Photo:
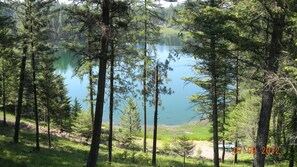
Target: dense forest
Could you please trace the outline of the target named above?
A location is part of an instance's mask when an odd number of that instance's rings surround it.
[[[166,1],[172,5],[164,7],[165,1],[141,0],[74,0],[69,3],[64,3],[54,0],[1,0],[0,5],[0,109],[0,166],[192,166],[249,166],[260,167],[269,166],[292,167],[296,166],[297,122],[297,0],[187,0],[182,2]],[[174,69],[170,64],[190,56],[193,61],[191,68],[193,76],[188,76],[189,71],[183,71],[185,84],[193,84],[203,91],[193,93],[188,102],[194,106],[192,111],[199,115],[199,120],[183,125],[172,127],[158,125],[159,114],[162,104],[161,95],[175,96],[174,91],[168,84],[170,80],[168,73]],[[62,58],[55,53],[64,50],[68,52],[76,63],[73,73],[82,80],[87,80],[87,88],[88,94],[85,100],[88,105],[85,109],[79,100],[69,97],[65,78],[57,72],[55,63]],[[174,34],[181,42],[181,46],[173,50],[162,60],[156,52],[156,44],[164,42],[177,45],[165,37],[169,34]],[[119,123],[115,123],[114,114],[117,109],[122,112]],[[103,121],[104,110],[108,110],[108,122]],[[204,156],[203,146],[207,147],[208,156]],[[147,123],[148,118],[153,120],[153,126]],[[153,117],[149,118],[149,112],[153,112]]]

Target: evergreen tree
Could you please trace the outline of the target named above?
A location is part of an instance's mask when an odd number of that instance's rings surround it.
[[[2,74],[0,78],[1,82],[2,107],[3,113],[3,124],[6,125],[6,107],[9,97],[9,91],[7,91],[10,86],[9,79],[13,77],[13,74],[9,72],[11,72],[12,65],[16,65],[15,57],[13,54],[13,45],[15,44],[15,40],[13,32],[12,32],[14,27],[14,23],[12,19],[12,16],[10,15],[11,11],[9,4],[5,2],[0,2],[0,12],[1,10],[0,19],[0,37],[1,35],[0,44],[1,64],[1,68],[0,70]]]
[[[80,110],[77,114],[77,118],[74,120],[72,128],[75,134],[85,137],[88,139],[91,137],[91,133],[92,125],[91,118],[88,113],[82,110]]]
[[[131,140],[132,140],[133,136],[134,136],[139,133],[141,129],[140,122],[140,118],[138,106],[133,100],[131,97],[128,100],[127,104],[124,108],[124,110],[123,114],[120,118],[120,122],[119,124],[121,128],[121,132],[127,137]]]
[[[294,1],[260,1],[248,0],[246,1],[232,1],[233,3],[231,8],[234,10],[236,23],[240,31],[234,31],[231,33],[236,33],[238,36],[232,39],[239,47],[242,50],[248,51],[249,55],[244,58],[244,62],[248,63],[250,67],[257,70],[255,75],[252,75],[254,79],[259,81],[263,84],[262,93],[262,102],[259,122],[258,123],[257,139],[256,141],[257,153],[254,159],[254,166],[264,166],[265,158],[265,154],[261,154],[261,148],[266,146],[268,141],[270,120],[273,106],[273,100],[275,95],[274,90],[276,86],[276,82],[274,82],[274,78],[279,74],[279,69],[281,60],[284,55],[281,51],[288,47],[291,53],[292,49],[292,42],[291,38],[294,36],[291,32],[295,32],[295,28],[288,26],[292,23],[292,19],[294,16]],[[245,6],[250,6],[250,8],[242,8]],[[286,42],[286,46],[282,44]],[[286,37],[288,34],[289,38]]]
[[[219,167],[219,154],[218,145],[219,135],[218,137],[219,125],[218,118],[221,108],[221,104],[226,105],[221,103],[221,99],[224,99],[225,89],[227,88],[229,77],[224,77],[229,75],[232,65],[231,53],[228,47],[229,43],[226,37],[229,36],[228,32],[232,30],[232,26],[227,25],[227,18],[231,17],[229,11],[223,8],[224,4],[219,1],[209,0],[211,1],[187,1],[183,9],[179,11],[180,19],[176,20],[184,29],[190,33],[190,38],[185,41],[186,46],[184,49],[185,52],[193,53],[193,57],[197,60],[194,66],[195,72],[198,76],[185,78],[186,82],[191,82],[204,89],[207,93],[193,95],[190,101],[200,104],[199,111],[208,113],[213,123],[213,134],[214,156],[214,166]],[[226,107],[222,107],[223,113]],[[213,111],[210,114],[209,111]]]
[[[39,143],[39,134],[38,113],[36,76],[36,67],[35,56],[39,54],[41,50],[42,46],[44,46],[48,37],[47,21],[47,17],[50,13],[50,7],[53,2],[52,0],[48,1],[35,1],[28,0],[28,1],[21,2],[20,14],[21,12],[25,18],[20,18],[22,22],[23,30],[22,28],[23,44],[23,53],[20,79],[19,94],[17,112],[15,127],[14,142],[16,143],[18,142],[19,130],[20,118],[22,107],[24,81],[26,66],[26,60],[29,53],[31,56],[31,63],[33,80],[32,82],[33,86],[34,102],[34,108],[36,127],[36,150],[40,150]]]
[[[185,136],[178,136],[176,141],[175,142],[173,150],[174,152],[183,157],[183,167],[185,167],[186,161],[185,161],[187,156],[190,154],[195,146],[192,141],[191,141]]]
[[[74,117],[77,117],[78,111],[79,113],[82,109],[82,107],[80,103],[79,103],[77,98],[75,98],[74,101],[74,103],[71,109],[72,113]]]
[[[110,23],[110,14],[109,16],[110,10],[110,4],[109,0],[103,0],[101,4],[102,10],[102,15],[101,34],[102,32],[101,41],[100,59],[99,70],[99,75],[97,89],[96,109],[95,112],[92,140],[91,148],[89,154],[87,165],[89,167],[94,167],[96,164],[98,155],[100,139],[102,128],[103,109],[106,79],[106,67],[108,59],[108,38]]]
[[[150,0],[141,0],[139,1],[135,1],[132,8],[133,8],[135,12],[133,16],[134,16],[133,20],[134,24],[132,28],[136,28],[136,36],[137,38],[136,43],[139,43],[144,46],[142,47],[140,53],[143,64],[141,67],[142,73],[141,79],[142,85],[142,90],[141,92],[143,97],[144,129],[143,151],[146,152],[146,147],[147,125],[147,101],[149,101],[149,98],[153,96],[153,90],[150,90],[150,86],[152,86],[147,83],[153,81],[148,80],[150,73],[154,73],[148,69],[153,69],[152,63],[156,55],[155,54],[154,44],[157,42],[157,38],[159,34],[159,27],[155,23],[162,19],[160,15],[160,6]],[[138,24],[142,22],[144,24]]]

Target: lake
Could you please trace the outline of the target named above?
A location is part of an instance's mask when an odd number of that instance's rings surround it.
[[[175,92],[170,95],[160,95],[160,99],[162,100],[162,105],[159,109],[158,119],[158,123],[164,125],[177,125],[182,124],[199,119],[197,112],[194,112],[192,107],[193,105],[189,100],[189,96],[195,93],[202,92],[201,88],[200,88],[193,84],[186,84],[181,78],[187,76],[193,76],[194,74],[191,69],[191,65],[194,63],[194,59],[189,56],[184,56],[175,62],[172,62],[170,66],[173,68],[173,71],[169,71],[168,75],[171,80],[167,85],[169,87]],[[65,82],[68,92],[68,96],[71,97],[72,102],[76,97],[82,105],[83,109],[86,110],[89,108],[89,104],[84,101],[88,93],[87,89],[88,81],[87,76],[82,80],[75,76],[73,76],[73,72],[76,65],[76,59],[70,53],[65,50],[61,50],[56,54],[61,57],[55,64],[56,68],[57,68],[56,72],[60,74],[65,78]],[[171,39],[168,43],[168,40],[155,46],[158,57],[161,61],[165,59],[173,49],[177,49],[181,47],[179,42]],[[148,105],[147,114],[147,122],[149,125],[153,125],[153,120],[154,110],[153,106]],[[104,108],[103,121],[106,122],[108,121],[109,107],[108,108],[109,101],[107,100]],[[117,124],[122,113],[118,110],[115,110],[114,115],[114,123]],[[141,99],[137,99],[139,107],[139,111],[142,119],[143,118],[142,101]],[[119,105],[123,106],[124,104]],[[125,103],[124,101],[121,103]]]

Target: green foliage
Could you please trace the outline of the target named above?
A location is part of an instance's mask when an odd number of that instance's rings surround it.
[[[133,147],[135,146],[133,142],[135,135],[139,133],[141,131],[140,120],[140,116],[138,106],[133,100],[134,99],[130,98],[129,97],[127,105],[124,107],[124,111],[122,116],[120,118],[120,127],[118,137],[119,142],[125,147]]]
[[[82,110],[81,110],[77,113],[77,117],[74,120],[72,124],[73,124],[72,127],[73,132],[77,135],[80,135],[87,138],[88,140],[91,137],[92,123],[90,115],[86,112]]]
[[[174,145],[173,151],[178,154],[184,158],[184,162],[183,166],[185,166],[185,159],[192,151],[195,146],[192,140],[191,142],[186,136],[178,136],[176,141]]]
[[[191,152],[192,150],[195,146],[192,140],[191,142],[186,136],[178,136],[176,139],[174,146],[173,151],[182,156],[188,156]]]
[[[123,114],[120,118],[120,125],[122,132],[128,134],[131,138],[131,136],[135,135],[140,132],[141,128],[140,123],[140,116],[138,107],[137,103],[134,102],[132,98],[129,98],[127,104],[124,108],[124,110]]]
[[[74,101],[74,103],[72,107],[71,106],[71,111],[73,115],[73,117],[77,117],[78,113],[81,112],[82,108],[81,104],[79,103],[77,98],[75,98]]]
[[[226,140],[234,141],[237,139],[241,140],[245,145],[251,145],[251,146],[255,144],[254,142],[256,138],[257,128],[258,128],[259,114],[261,104],[260,101],[260,96],[252,89],[247,89],[243,91],[242,90],[240,97],[243,100],[238,104],[236,106],[230,107],[231,112],[227,119],[226,132]]]

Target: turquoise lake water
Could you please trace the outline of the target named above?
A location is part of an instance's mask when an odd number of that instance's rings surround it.
[[[189,98],[192,94],[197,93],[202,91],[200,88],[193,84],[186,84],[182,77],[194,75],[191,69],[191,65],[195,63],[194,59],[189,56],[190,55],[185,55],[175,62],[171,62],[171,66],[173,69],[173,71],[169,71],[168,75],[171,80],[167,85],[169,87],[175,92],[170,95],[160,95],[163,106],[159,107],[158,123],[164,125],[177,125],[182,124],[199,119],[198,113],[193,111],[193,103],[190,103]],[[85,111],[89,108],[88,103],[84,102],[84,100],[87,96],[88,92],[87,91],[88,80],[86,76],[82,81],[77,76],[73,76],[73,71],[76,66],[76,62],[75,57],[72,56],[64,50],[57,53],[61,58],[56,62],[57,71],[56,72],[62,75],[65,79],[65,83],[68,91],[68,95],[72,101],[77,98],[82,105]],[[181,47],[176,45],[180,44],[175,42],[171,43],[165,42],[155,46],[158,57],[161,61],[165,59],[173,49],[177,49]],[[148,105],[147,114],[147,121],[149,125],[153,125],[153,116],[154,110],[153,106]],[[106,104],[104,108],[103,121],[107,122],[108,120],[109,101],[107,99],[105,102]],[[115,124],[117,124],[121,115],[121,111],[116,110],[114,114],[114,120]],[[139,111],[142,119],[143,118],[142,101],[141,99],[136,99],[138,103],[139,107]],[[122,101],[120,106],[124,105],[126,101]]]

